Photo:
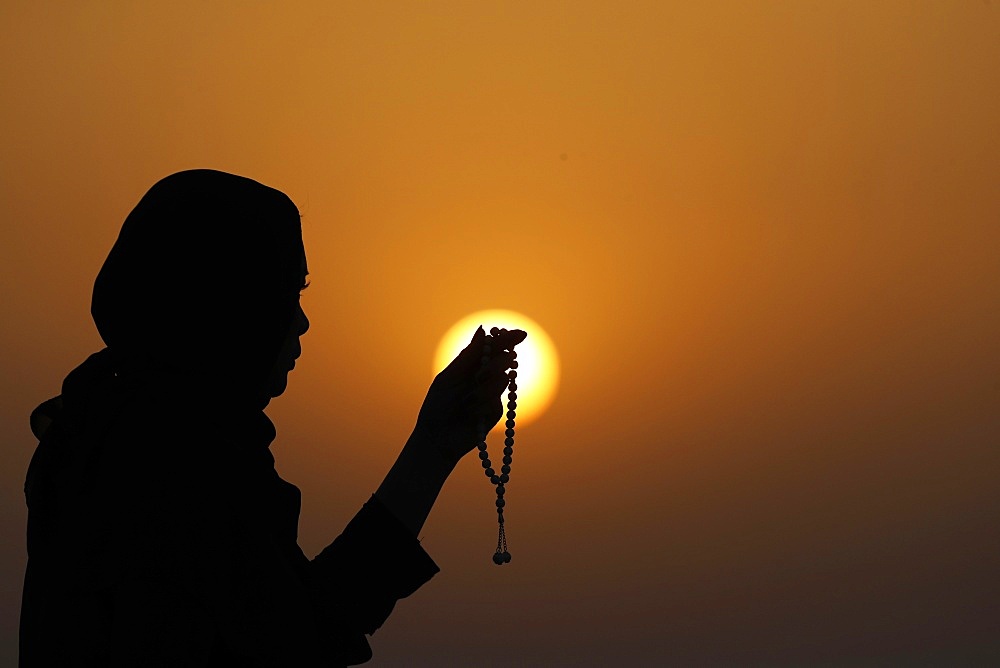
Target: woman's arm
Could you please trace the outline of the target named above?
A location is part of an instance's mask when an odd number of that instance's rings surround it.
[[[422,441],[416,430],[407,442],[375,494],[377,498],[414,536],[418,535],[441,489],[457,463],[437,454],[432,444]]]
[[[501,331],[496,337],[488,337],[480,326],[469,344],[434,380],[423,403],[415,429],[374,496],[415,536],[419,533],[442,487],[462,456],[474,449],[482,435],[480,429],[488,431],[497,424],[504,412],[501,396],[508,383],[507,372],[515,356],[511,350],[527,336],[522,330]],[[490,363],[482,369],[483,345],[490,345]]]

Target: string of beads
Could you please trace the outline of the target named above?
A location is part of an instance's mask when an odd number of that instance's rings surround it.
[[[479,441],[478,445],[479,455],[486,476],[496,488],[496,505],[498,521],[498,543],[492,559],[495,564],[502,565],[511,562],[511,556],[508,550],[505,531],[504,516],[506,485],[509,481],[514,443],[517,391],[516,381],[518,364],[516,360],[516,352],[511,350],[513,357],[507,377],[507,406],[502,464],[499,475],[494,469],[487,451],[485,424],[481,421],[478,429]],[[485,339],[481,361],[481,368],[485,368],[490,362],[492,349],[491,341],[507,330],[494,327],[490,331],[491,336]]]

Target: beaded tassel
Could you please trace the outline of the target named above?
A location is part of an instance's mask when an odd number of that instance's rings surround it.
[[[487,451],[485,424],[480,420],[478,432],[480,436],[478,445],[479,455],[485,474],[496,487],[497,498],[496,503],[498,522],[498,541],[496,550],[493,556],[493,562],[499,566],[512,561],[507,546],[503,514],[506,503],[504,497],[506,490],[505,486],[509,481],[510,467],[512,460],[516,411],[517,388],[516,381],[518,364],[514,353],[515,360],[511,364],[511,369],[508,373],[508,397],[505,427],[505,437],[502,462],[499,476],[494,470]],[[484,346],[481,361],[481,369],[486,367],[490,361],[491,347],[489,341],[491,337],[497,337],[503,330],[493,327]]]

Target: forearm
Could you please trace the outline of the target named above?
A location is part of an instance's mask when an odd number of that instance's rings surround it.
[[[455,466],[455,462],[451,462],[436,453],[435,449],[412,434],[375,494],[378,499],[414,536],[418,535],[445,482]]]

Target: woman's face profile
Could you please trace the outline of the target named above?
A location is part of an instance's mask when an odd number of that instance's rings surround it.
[[[284,392],[287,386],[287,375],[295,367],[295,361],[301,354],[300,338],[308,329],[310,324],[298,299],[290,328],[284,340],[274,367],[268,381],[268,395],[273,398],[278,396]],[[302,287],[306,287],[306,280],[307,272],[305,259],[303,256],[301,283]]]

